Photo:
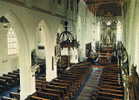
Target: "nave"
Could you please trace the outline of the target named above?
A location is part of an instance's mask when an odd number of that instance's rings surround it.
[[[139,59],[139,22],[139,5],[138,0],[0,0],[0,100],[139,100]]]
[[[108,51],[108,50],[103,49],[103,53],[102,52],[99,52],[99,55],[101,55],[97,63],[86,62],[73,65],[69,68],[71,69],[66,70],[60,74],[57,78],[53,79],[51,82],[47,82],[45,79],[45,75],[44,74],[37,76],[36,81],[36,92],[29,96],[28,97],[26,100],[123,100],[124,98],[124,91],[123,82],[122,78],[121,69],[116,62],[113,64],[109,61],[107,60],[113,60],[111,59],[104,59],[103,57],[108,57],[109,58],[111,52],[112,54],[112,50]],[[9,96],[4,96],[3,95],[2,100],[12,100],[12,98],[19,100],[20,96],[19,92],[15,91],[17,92],[11,92],[10,91]],[[14,71],[12,74],[16,75],[15,74],[18,72]],[[107,51],[105,54],[104,51]],[[5,76],[4,74],[3,78]]]

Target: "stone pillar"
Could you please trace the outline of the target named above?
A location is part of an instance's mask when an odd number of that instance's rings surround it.
[[[78,63],[78,50],[75,48],[71,48],[71,54],[70,52],[71,56],[70,54],[71,58],[70,56],[71,60],[70,58],[70,63]]]
[[[56,61],[54,55],[54,47],[51,47],[51,46],[47,48],[46,53],[46,80],[49,82],[55,78],[57,77],[57,68]]]
[[[52,56],[48,57],[47,56],[46,63],[46,80],[49,82],[53,80],[53,79],[57,77],[57,65],[54,57]]]
[[[23,62],[26,63],[21,66],[20,64],[20,90],[21,88],[20,96],[20,100],[25,100],[28,96],[32,94],[36,91],[35,86],[35,76],[31,71],[31,67],[29,63],[27,62],[26,61],[24,58]]]
[[[19,41],[19,59],[20,75],[20,90],[21,88],[20,96],[20,100],[25,100],[28,96],[32,94],[36,91],[35,84],[35,72],[32,72],[31,59],[31,52],[29,48],[29,44],[28,46],[29,43],[25,42],[21,42],[24,41],[20,39],[26,39],[22,37],[24,36],[21,36],[24,34],[20,34],[20,36],[18,33],[17,37]]]

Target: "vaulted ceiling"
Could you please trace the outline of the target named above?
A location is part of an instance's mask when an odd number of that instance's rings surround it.
[[[85,0],[85,1],[88,6],[89,10],[95,14],[95,15],[100,16],[121,16],[122,14],[122,12],[123,0]]]

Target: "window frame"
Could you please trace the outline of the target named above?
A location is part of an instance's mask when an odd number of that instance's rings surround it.
[[[18,44],[17,40],[16,33],[15,33],[13,28],[11,27],[10,27],[7,33],[7,49],[8,53],[7,51],[9,57],[10,56],[17,55],[18,53],[18,46],[17,42]]]

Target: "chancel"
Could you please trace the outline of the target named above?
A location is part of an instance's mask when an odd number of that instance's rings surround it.
[[[139,100],[139,44],[139,0],[0,0],[0,100]]]

